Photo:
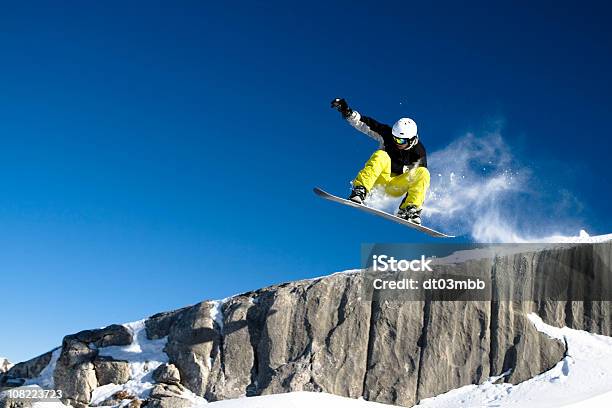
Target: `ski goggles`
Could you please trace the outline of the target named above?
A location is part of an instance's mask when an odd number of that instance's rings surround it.
[[[400,138],[393,136],[393,140],[394,140],[396,144],[401,145],[406,144],[410,142],[410,139],[406,138]]]

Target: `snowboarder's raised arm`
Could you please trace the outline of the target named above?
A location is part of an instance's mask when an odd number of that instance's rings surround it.
[[[337,98],[331,101],[331,107],[337,109],[342,115],[353,127],[372,138],[380,143],[381,146],[385,143],[382,135],[390,130],[389,126],[381,123],[372,118],[365,116],[363,116],[358,112],[350,108],[345,100],[341,98]]]

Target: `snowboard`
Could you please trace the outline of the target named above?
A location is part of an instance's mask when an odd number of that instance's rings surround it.
[[[425,233],[433,237],[444,238],[454,238],[454,236],[445,234],[422,225],[416,224],[380,210],[373,208],[344,199],[331,194],[317,187],[316,186],[313,190],[316,195],[325,199],[341,204],[356,208],[361,210],[384,218],[403,225]]]

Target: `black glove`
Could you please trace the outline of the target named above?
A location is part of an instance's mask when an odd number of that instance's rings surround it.
[[[352,110],[348,105],[344,98],[335,98],[331,103],[331,107],[336,109],[341,113],[344,118],[346,118],[351,115],[353,111]]]

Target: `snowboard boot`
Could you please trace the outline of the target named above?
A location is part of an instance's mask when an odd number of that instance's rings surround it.
[[[397,217],[404,219],[418,225],[421,225],[421,217],[420,219],[421,209],[413,205],[410,205],[403,209],[400,208],[397,213]]]
[[[361,186],[356,186],[354,187],[353,187],[352,191],[348,199],[349,200],[359,204],[363,204],[367,194],[367,191],[365,187]]]

